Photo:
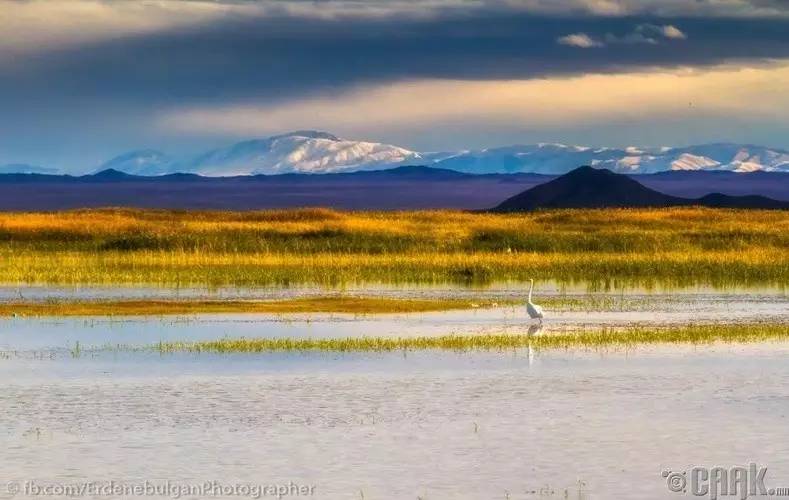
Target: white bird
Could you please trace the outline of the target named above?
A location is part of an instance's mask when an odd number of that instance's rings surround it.
[[[529,316],[533,319],[539,319],[541,324],[544,316],[542,308],[532,302],[532,293],[534,284],[534,280],[530,278],[530,287],[528,295],[527,309]]]

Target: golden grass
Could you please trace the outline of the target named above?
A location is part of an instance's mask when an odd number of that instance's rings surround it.
[[[270,314],[317,313],[379,314],[388,313],[410,313],[466,309],[474,307],[489,307],[492,302],[449,299],[422,300],[363,297],[326,296],[272,301],[252,301],[238,300],[230,301],[208,300],[124,300],[102,301],[80,301],[16,302],[0,303],[0,317],[17,316],[122,316],[200,314],[211,313],[266,313]]]
[[[603,284],[704,284],[721,285],[786,284],[789,277],[789,212],[687,208],[660,209],[553,210],[522,214],[489,214],[448,211],[392,212],[342,212],[323,209],[246,212],[198,212],[120,209],[88,210],[51,213],[0,213],[0,275],[5,283],[208,285],[250,286],[299,283],[329,284],[376,282],[395,283],[484,283],[500,280],[549,279],[565,282],[582,281]]]
[[[50,299],[43,301],[18,300],[0,303],[0,317],[132,316],[190,315],[226,313],[243,314],[284,314],[329,313],[366,314],[409,313],[523,306],[523,300],[505,299],[493,299],[480,297],[463,299],[449,298],[412,299],[338,294],[277,300],[159,299],[74,300],[70,299]],[[582,296],[540,296],[539,303],[548,311],[651,311],[673,298],[664,296],[648,299],[636,297],[587,294]]]
[[[654,344],[708,344],[718,342],[740,343],[789,340],[789,325],[756,323],[739,325],[723,324],[689,325],[658,328],[634,327],[623,329],[604,328],[599,330],[551,335],[530,336],[525,334],[517,335],[478,335],[474,336],[452,335],[433,337],[364,337],[329,339],[311,338],[293,338],[223,339],[211,341],[187,342],[163,342],[152,347],[162,352],[203,352],[218,353],[288,351],[342,351],[447,350],[459,351],[476,350],[497,350],[530,347],[534,349],[556,349],[621,347]]]

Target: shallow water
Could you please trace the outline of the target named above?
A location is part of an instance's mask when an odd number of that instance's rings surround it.
[[[744,323],[758,321],[789,322],[789,300],[773,296],[731,296],[705,295],[699,296],[674,297],[670,300],[653,299],[628,303],[624,310],[602,311],[546,311],[546,319],[540,327],[528,317],[523,307],[504,307],[422,313],[366,315],[356,316],[349,314],[198,314],[179,316],[145,317],[93,317],[41,318],[32,317],[0,319],[0,351],[68,349],[80,344],[84,348],[118,345],[145,346],[164,341],[210,340],[223,337],[320,338],[338,338],[368,336],[386,336],[399,337],[483,334],[545,334],[603,327],[651,326],[717,322]]]
[[[789,343],[712,347],[668,347],[606,352],[495,353],[279,354],[200,355],[104,354],[93,357],[44,359],[13,359],[0,362],[2,380],[0,428],[4,480],[52,484],[91,481],[202,483],[213,479],[228,483],[294,483],[314,485],[316,499],[465,499],[502,498],[667,499],[680,497],[668,490],[661,472],[695,466],[737,466],[753,461],[768,466],[767,485],[789,487]]]
[[[341,294],[397,298],[453,298],[516,299],[525,297],[529,283],[494,283],[483,286],[461,287],[453,284],[395,285],[376,284],[352,285],[335,288],[308,286],[245,288],[231,287],[206,288],[190,287],[119,286],[115,287],[93,286],[0,285],[0,302],[21,300],[49,300],[140,299],[258,299],[262,300],[285,299]],[[610,296],[645,297],[652,299],[669,299],[676,295],[680,297],[764,297],[789,299],[789,291],[784,287],[739,287],[715,288],[707,286],[681,287],[657,286],[651,289],[626,286],[603,288],[587,283],[570,284],[547,281],[537,283],[535,287],[540,296],[581,296],[589,294]]]
[[[676,499],[684,496],[669,491],[662,470],[683,471],[692,466],[746,466],[752,461],[768,467],[766,485],[789,488],[789,343],[703,346],[654,346],[627,350],[534,352],[529,350],[458,352],[193,354],[116,351],[91,352],[89,347],[109,344],[150,345],[162,340],[199,340],[241,336],[336,337],[367,335],[424,335],[488,333],[527,333],[529,326],[522,308],[502,308],[401,315],[196,315],[155,318],[17,318],[0,320],[0,465],[0,498],[11,498],[7,484],[79,485],[84,481],[192,485],[217,480],[223,485],[289,483],[315,487],[314,495],[288,498],[351,499]],[[630,309],[604,312],[549,311],[543,333],[575,328],[710,321],[747,322],[763,318],[789,323],[787,298],[774,294],[719,294],[707,292],[678,296],[653,296],[629,302]],[[183,498],[211,498],[212,494],[192,494]],[[87,498],[114,498],[119,496],[83,495]]]

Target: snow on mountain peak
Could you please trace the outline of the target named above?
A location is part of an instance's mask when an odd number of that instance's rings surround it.
[[[616,162],[617,170],[638,170],[642,161],[642,157],[638,156],[626,156]],[[631,151],[627,151],[630,154],[634,153]]]
[[[711,167],[717,167],[721,163],[703,156],[699,156],[687,153],[684,153],[679,155],[676,160],[672,161],[670,165],[672,170],[700,170]]]
[[[395,146],[371,142],[344,140],[326,132],[314,131],[297,131],[264,139],[245,141],[228,147],[211,151],[181,165],[182,170],[212,176],[271,174],[290,173],[325,173],[393,167],[420,160],[420,155],[416,152]]]
[[[671,148],[667,147],[650,148],[631,146],[622,149],[606,147],[590,148],[541,143],[531,146],[513,146],[474,151],[455,155],[433,163],[433,166],[473,173],[518,172],[531,172],[549,174],[563,174],[581,165],[591,165],[597,168],[606,168],[616,172],[645,174],[674,170],[726,170],[742,172],[760,170],[789,172],[789,152],[756,146],[723,143]]]
[[[764,170],[763,166],[759,163],[753,162],[734,162],[730,165],[733,167],[732,170],[743,173],[759,171]]]
[[[271,151],[274,156],[266,165],[262,165],[256,173],[267,173],[271,169],[280,172],[290,171],[316,173],[345,171],[351,169],[361,170],[375,167],[402,163],[420,158],[418,153],[394,146],[384,144],[368,142],[349,141],[337,139],[317,138],[303,140],[299,138],[292,142],[278,139],[273,146]]]

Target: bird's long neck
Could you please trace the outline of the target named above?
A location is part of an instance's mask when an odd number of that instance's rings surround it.
[[[528,302],[531,303],[533,286],[533,281],[531,281],[530,284],[530,288],[528,294]]]

